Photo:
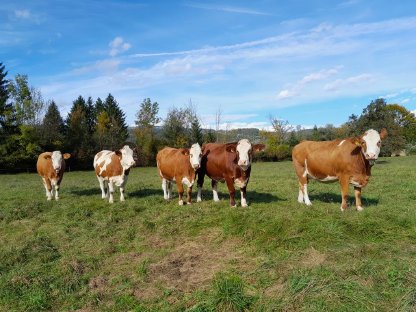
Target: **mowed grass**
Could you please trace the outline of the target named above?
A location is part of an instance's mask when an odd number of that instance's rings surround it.
[[[114,205],[102,200],[97,180],[93,172],[66,172],[61,186],[60,201],[47,202],[41,179],[35,174],[0,175],[0,311],[322,311],[416,311],[416,157],[381,158],[373,169],[369,185],[363,191],[364,212],[355,211],[351,190],[350,209],[341,213],[339,183],[328,184],[310,183],[309,190],[313,206],[308,207],[297,202],[298,188],[291,162],[254,164],[248,190],[249,208],[230,208],[225,184],[219,184],[221,202],[213,203],[208,178],[205,182],[203,202],[178,207],[177,192],[169,203],[164,200],[156,168],[134,168],[131,172],[126,190],[126,202],[120,203],[117,191]]]

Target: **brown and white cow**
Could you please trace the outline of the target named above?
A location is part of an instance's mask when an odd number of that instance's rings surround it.
[[[59,190],[61,182],[63,178],[64,172],[66,167],[65,160],[66,159],[70,158],[71,155],[67,153],[63,154],[59,151],[52,152],[44,152],[38,156],[37,165],[37,172],[42,178],[46,193],[47,200],[51,200],[55,196],[55,200],[59,200]]]
[[[183,191],[184,193],[183,184],[184,184],[188,187],[187,192],[187,204],[191,204],[191,197],[192,187],[196,178],[196,171],[200,168],[202,153],[200,145],[197,143],[192,145],[189,149],[184,148],[180,149],[166,147],[159,151],[157,155],[157,165],[160,176],[162,180],[162,187],[164,194],[164,199],[168,200],[171,198],[172,186],[172,182],[176,181],[179,197],[179,205],[183,205]]]
[[[238,142],[222,144],[218,143],[208,143],[203,145],[203,154],[201,163],[201,167],[198,173],[198,191],[197,202],[201,201],[201,193],[205,175],[212,179],[213,201],[219,201],[217,187],[217,182],[226,182],[229,193],[231,206],[236,208],[235,195],[235,189],[234,184],[240,188],[241,196],[241,207],[247,207],[246,192],[247,185],[250,177],[252,157],[253,153],[261,151],[265,149],[265,144],[258,144],[252,145],[248,139],[242,139]]]
[[[124,193],[129,173],[131,167],[135,165],[135,161],[133,157],[133,150],[127,145],[126,145],[119,150],[115,151],[104,150],[96,154],[94,158],[94,164],[95,172],[99,182],[102,193],[102,198],[109,198],[109,203],[113,203],[114,184],[120,187],[120,201],[125,201]]]
[[[292,153],[292,160],[299,182],[299,190],[298,201],[307,205],[312,205],[308,195],[307,186],[309,179],[313,179],[324,182],[340,181],[342,198],[341,211],[345,210],[347,206],[349,184],[354,185],[356,205],[358,211],[362,211],[361,192],[362,187],[366,186],[371,175],[371,169],[380,152],[381,142],[388,134],[385,128],[379,133],[371,128],[358,138],[350,138],[339,140],[318,142],[314,141],[303,141],[294,147]]]

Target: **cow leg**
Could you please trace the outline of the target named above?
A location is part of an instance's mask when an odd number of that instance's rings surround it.
[[[226,183],[228,188],[230,199],[230,206],[232,207],[236,207],[235,197],[235,193],[234,182],[233,180],[228,178],[227,180],[226,178]]]
[[[169,199],[168,190],[168,184],[169,182],[164,178],[162,178],[162,187],[164,194],[164,199],[167,200]]]
[[[183,204],[183,199],[182,199],[184,191],[182,183],[182,180],[178,177],[176,177],[177,189],[178,189],[179,199],[179,205],[183,205],[184,203]]]
[[[191,200],[192,186],[188,186],[187,191],[187,204],[191,204]]]
[[[168,197],[169,201],[172,197],[172,189],[173,185],[172,181],[167,181]]]
[[[218,182],[214,180],[211,181],[211,182],[213,194],[213,199],[216,203],[217,201],[218,203],[219,199],[217,188]]]
[[[128,177],[128,175],[124,175],[123,180],[123,181],[120,185],[120,201],[125,201],[125,187],[127,183]]]
[[[307,175],[304,164],[297,162],[299,161],[293,160],[293,163],[295,170],[297,176],[299,181],[299,185],[298,202],[300,203],[304,203],[307,205],[311,205],[311,203],[308,196],[307,189],[308,180]]]
[[[57,183],[55,180],[54,190],[55,188],[55,200],[59,200],[59,191],[60,187],[59,180]]]
[[[197,185],[198,189],[197,194],[197,202],[201,202],[202,200],[202,189],[204,182],[204,174],[198,173]]]
[[[240,188],[241,196],[241,206],[243,207],[247,207],[248,205],[246,199],[246,186],[242,188]]]
[[[42,178],[44,186],[45,187],[47,200],[51,200],[52,198],[52,188],[50,180],[47,178]]]
[[[102,197],[104,200],[107,196],[106,191],[105,182],[103,178],[97,175],[97,178],[99,182],[101,191],[102,191]]]
[[[308,194],[307,185],[308,185],[306,182],[304,185],[300,184],[301,191],[303,196],[303,201],[304,199],[305,204],[309,206],[312,205],[312,204],[309,198]],[[299,201],[299,198],[298,199]]]
[[[361,187],[354,187],[355,195],[356,205],[357,211],[361,211],[363,210],[361,198]]]
[[[108,183],[108,187],[109,199],[109,203],[113,203],[114,201],[113,197],[114,189],[114,184],[112,180],[109,180]]]
[[[346,178],[340,178],[340,182],[342,199],[341,208],[340,206],[341,211],[343,211],[347,208],[348,194],[349,188],[349,184],[348,177]]]

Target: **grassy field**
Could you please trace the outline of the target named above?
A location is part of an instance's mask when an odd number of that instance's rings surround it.
[[[118,192],[112,205],[101,199],[98,183],[93,172],[70,172],[65,174],[58,202],[47,202],[40,178],[34,174],[0,175],[0,311],[246,311],[415,311],[416,304],[416,157],[380,159],[374,168],[370,183],[363,191],[364,212],[356,212],[353,204],[344,214],[340,210],[340,192],[338,184],[321,184],[313,181],[309,188],[312,207],[297,204],[297,182],[290,162],[254,164],[248,190],[249,208],[229,208],[225,184],[219,186],[221,201],[214,204],[207,179],[202,202],[178,207],[177,198],[165,203],[155,168],[136,168],[132,170],[126,190],[127,200],[120,204]]]

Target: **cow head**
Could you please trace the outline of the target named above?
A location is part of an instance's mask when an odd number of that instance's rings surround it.
[[[237,142],[237,144],[233,143],[227,144],[226,149],[229,152],[233,153],[237,153],[237,163],[245,172],[251,165],[253,152],[256,152],[264,150],[265,146],[264,144],[258,144],[252,145],[249,140],[245,139],[242,139]]]
[[[126,144],[123,148],[115,152],[120,158],[120,162],[124,170],[126,170],[135,165],[135,161],[133,155],[133,150],[127,145]]]
[[[45,157],[46,159],[51,158],[53,168],[57,174],[60,172],[62,165],[62,163],[63,159],[67,159],[70,158],[71,155],[67,153],[63,154],[59,151],[55,151],[50,154],[52,155],[46,155]]]
[[[202,151],[201,147],[198,143],[194,143],[189,150],[189,152],[190,162],[193,169],[195,170],[199,169],[201,165]]]
[[[387,135],[387,131],[384,127],[379,134],[376,130],[371,129],[367,131],[360,137],[356,141],[357,145],[361,146],[361,150],[365,158],[369,161],[370,165],[374,164],[376,159],[377,159],[380,152],[381,142]]]

